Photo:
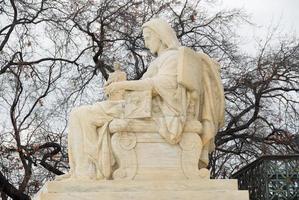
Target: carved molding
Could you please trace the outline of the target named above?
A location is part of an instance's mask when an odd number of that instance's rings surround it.
[[[154,120],[148,120],[128,119],[115,119],[111,121],[109,125],[109,129],[111,133],[122,132],[135,132],[148,133],[157,132],[159,131],[157,125]],[[192,121],[187,121],[184,127],[183,132],[196,132],[197,134],[201,134],[202,132],[202,125],[200,121],[194,120],[190,120]]]

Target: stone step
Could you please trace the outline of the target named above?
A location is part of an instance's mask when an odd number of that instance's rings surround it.
[[[183,191],[220,190],[237,190],[237,180],[229,179],[204,179],[200,180],[191,180],[169,181],[148,181],[124,180],[118,181],[114,180],[92,181],[52,181],[47,183],[45,187],[48,193],[57,193],[72,192],[72,191],[84,193],[85,192],[106,192],[110,191],[117,192],[155,191]]]
[[[248,191],[240,191],[218,190],[214,191],[155,191],[121,192],[98,192],[82,193],[78,192],[62,193],[54,193],[42,194],[41,200],[142,200],[201,200],[249,200]]]

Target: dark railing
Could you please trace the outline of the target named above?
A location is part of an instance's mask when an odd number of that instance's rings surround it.
[[[244,190],[249,190],[250,200],[299,200],[299,155],[295,155],[279,156],[263,156],[251,163],[232,175],[232,178],[238,179],[239,189]]]

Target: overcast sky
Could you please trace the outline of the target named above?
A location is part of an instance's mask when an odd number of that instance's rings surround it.
[[[220,9],[223,8],[241,8],[246,11],[249,16],[250,14],[250,21],[256,24],[258,26],[244,26],[240,27],[240,34],[244,40],[243,46],[248,47],[250,52],[254,52],[255,41],[260,37],[264,37],[270,29],[278,26],[278,31],[281,35],[286,34],[292,35],[299,36],[299,0],[220,0],[216,7]]]

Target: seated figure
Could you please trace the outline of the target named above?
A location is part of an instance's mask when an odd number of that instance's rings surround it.
[[[155,158],[154,154],[150,155],[155,149],[159,151],[159,144],[164,145],[161,150],[166,149],[165,153],[161,151],[159,156],[168,159],[168,155],[172,156],[171,150],[177,151],[176,155],[181,156],[182,161],[181,165],[186,177],[191,179],[193,170],[205,169],[208,162],[208,154],[214,147],[214,137],[218,129],[223,125],[224,115],[224,95],[219,73],[218,65],[206,55],[202,53],[197,53],[187,47],[181,47],[174,31],[166,22],[160,19],[153,19],[142,26],[145,45],[151,53],[157,56],[149,66],[146,72],[140,80],[130,81],[121,81],[109,83],[105,90],[108,95],[120,91],[125,91],[125,99],[104,101],[89,105],[82,106],[73,109],[70,115],[68,139],[68,147],[70,171],[65,177],[85,179],[118,179],[125,178],[134,179],[137,169],[143,171],[136,165],[140,162],[138,152],[148,159]],[[152,144],[148,152],[144,150],[142,145],[137,148],[136,143],[141,143],[145,141]],[[209,175],[202,173],[203,177]]]

